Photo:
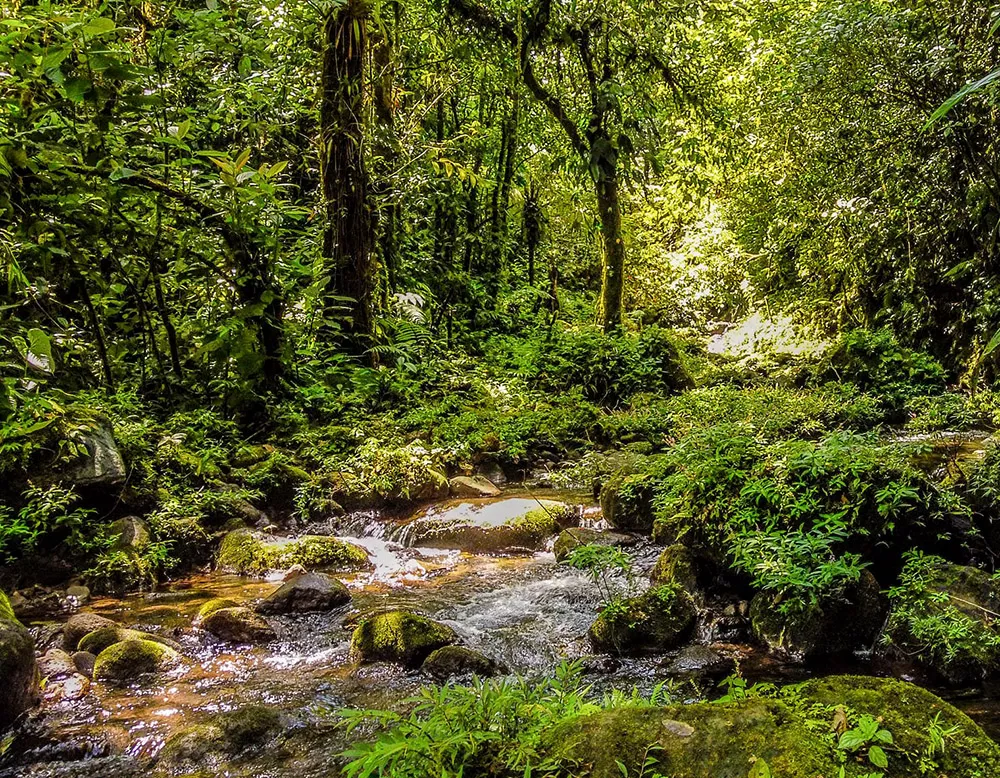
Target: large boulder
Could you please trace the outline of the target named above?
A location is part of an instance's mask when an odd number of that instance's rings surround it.
[[[170,647],[150,640],[134,639],[116,643],[104,649],[97,657],[94,667],[94,678],[109,683],[122,683],[134,681],[148,675],[164,671],[175,665],[179,659],[179,653]]]
[[[601,488],[600,501],[604,518],[614,528],[648,535],[652,532],[654,521],[653,501],[655,482],[651,475],[640,473],[631,473],[623,469],[611,477]]]
[[[281,718],[279,713],[271,707],[262,705],[253,705],[215,715],[203,723],[186,726],[177,731],[168,738],[160,755],[160,762],[173,766],[191,765],[203,770],[207,765],[218,768],[223,762],[253,749],[265,747],[281,729]]]
[[[34,705],[39,700],[39,675],[34,650],[34,642],[29,632],[15,617],[7,596],[0,591],[0,730],[9,725],[19,716]]]
[[[499,669],[497,663],[480,652],[462,646],[448,645],[433,651],[422,664],[421,670],[439,681],[445,681],[454,677],[473,675],[483,678],[495,676]]]
[[[584,545],[596,545],[620,547],[630,547],[636,545],[639,541],[639,537],[622,533],[581,527],[565,529],[559,534],[554,544],[553,549],[556,560],[561,562],[575,549]]]
[[[674,778],[746,778],[753,775],[792,778],[881,775],[887,778],[909,778],[929,774],[960,778],[982,778],[1000,774],[1000,747],[963,713],[925,690],[905,682],[875,678],[831,677],[806,683],[789,698],[750,698],[724,703],[679,704],[662,707],[621,707],[574,718],[550,729],[544,736],[543,751],[562,764],[573,765],[572,774],[578,778],[618,778],[622,775],[665,775]],[[840,749],[830,726],[844,715],[846,728],[856,727],[862,718],[891,733],[893,745],[884,749],[888,754],[888,767],[880,769],[868,759],[869,747],[882,741],[863,742],[852,750]],[[928,751],[928,733],[934,727],[951,731],[943,749]]]
[[[277,639],[277,634],[268,621],[251,609],[244,607],[232,607],[216,610],[202,620],[200,624],[201,628],[218,638],[228,643],[249,644],[265,643]]]
[[[115,441],[112,429],[108,423],[98,423],[91,429],[82,434],[82,442],[86,449],[86,453],[79,462],[67,471],[65,477],[77,486],[109,486],[122,483],[127,475],[123,459]]]
[[[393,662],[412,668],[419,667],[433,651],[456,642],[458,636],[449,626],[408,611],[397,610],[373,614],[362,620],[353,633],[351,644],[351,655],[354,660],[362,663],[377,662]]]
[[[694,554],[685,546],[681,544],[673,544],[661,552],[650,574],[650,579],[653,585],[675,583],[692,592],[696,591],[699,587],[699,581],[700,565]]]
[[[692,598],[684,589],[675,585],[664,585],[650,588],[640,596],[629,599],[604,609],[592,625],[588,633],[595,650],[620,655],[632,655],[666,650],[677,647],[690,636],[694,628],[697,612]]]
[[[450,480],[449,484],[450,496],[458,498],[487,498],[499,496],[502,491],[488,479],[482,476],[458,476]]]
[[[112,523],[109,529],[109,534],[115,537],[113,549],[125,551],[137,551],[150,544],[151,536],[149,526],[144,520],[134,516],[127,516]]]
[[[404,539],[408,545],[462,550],[475,553],[500,553],[518,550],[536,551],[544,548],[551,537],[573,519],[573,511],[565,504],[553,501],[518,498],[511,498],[482,504],[462,503],[431,507],[407,525],[404,531]]]
[[[284,583],[257,605],[257,612],[271,614],[284,614],[298,612],[321,611],[329,611],[347,604],[351,601],[351,593],[342,582],[322,573],[312,572],[297,576]]]
[[[750,603],[750,620],[755,637],[774,651],[798,662],[816,657],[850,653],[857,650],[872,648],[876,638],[884,623],[887,610],[887,605],[876,580],[868,571],[863,571],[858,582],[848,587],[841,597],[827,600],[818,605],[786,609],[771,595],[759,592]]]
[[[217,567],[242,574],[260,575],[272,570],[282,570],[297,564],[307,569],[317,569],[346,572],[368,569],[371,565],[366,551],[359,546],[328,536],[308,536],[292,539],[268,538],[245,528],[231,531],[224,536],[217,555]]]

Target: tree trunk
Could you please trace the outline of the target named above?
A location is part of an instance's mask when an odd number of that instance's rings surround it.
[[[372,252],[373,234],[371,213],[368,198],[368,183],[362,148],[364,99],[363,78],[368,8],[362,0],[349,0],[326,19],[321,114],[321,168],[326,214],[323,254],[327,260],[330,277],[326,307],[327,317],[333,317],[341,303],[337,298],[351,298],[351,319],[345,328],[350,348],[359,355],[370,346],[374,329],[373,298],[375,271]]]
[[[606,333],[622,326],[622,307],[624,284],[625,248],[621,232],[621,213],[619,199],[619,182],[616,168],[601,170],[596,183],[596,196],[600,214],[603,248],[601,301],[600,306],[600,319]]]

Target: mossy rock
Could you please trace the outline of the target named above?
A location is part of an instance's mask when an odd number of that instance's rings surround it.
[[[265,540],[248,529],[238,529],[228,533],[223,537],[216,559],[218,567],[242,574],[260,575],[272,570],[284,569],[298,564],[307,569],[322,569],[343,572],[356,571],[371,568],[367,552],[359,546],[329,536],[306,536],[292,540]]]
[[[433,651],[422,664],[421,670],[439,681],[444,681],[454,677],[473,675],[483,678],[491,677],[497,674],[499,668],[496,662],[478,651],[461,646],[449,645]]]
[[[77,650],[91,653],[95,655],[100,655],[102,651],[112,645],[129,640],[145,640],[159,643],[167,646],[176,651],[180,651],[180,645],[175,641],[155,635],[131,629],[121,627],[117,626],[104,627],[88,634],[82,638],[77,646]]]
[[[600,495],[600,501],[604,518],[612,527],[623,531],[636,532],[648,535],[652,532],[654,519],[653,502],[655,482],[652,476],[644,473],[632,473],[620,470],[603,485]]]
[[[572,519],[573,511],[565,504],[553,501],[511,498],[482,504],[460,503],[430,509],[410,523],[406,529],[408,545],[453,549],[485,554],[509,552],[516,550],[536,551],[544,548],[550,538]]]
[[[284,583],[256,606],[259,613],[279,614],[316,611],[329,611],[348,604],[351,600],[351,593],[343,583],[336,579],[322,573],[312,572],[298,575]]]
[[[654,585],[675,583],[689,591],[697,591],[699,584],[699,564],[694,554],[685,546],[681,544],[673,544],[661,552],[650,574],[650,580]]]
[[[502,491],[485,476],[458,476],[450,480],[449,489],[451,496],[460,498],[464,497],[471,498],[486,498],[499,496]]]
[[[86,612],[74,614],[63,627],[63,648],[70,652],[77,651],[80,641],[88,634],[104,628],[115,628],[119,626],[116,622],[95,613]]]
[[[841,758],[830,728],[838,707],[844,707],[850,727],[862,713],[882,718],[882,724],[893,736],[895,747],[891,748],[885,778],[916,778],[928,774],[920,769],[919,760],[929,744],[928,733],[935,715],[940,714],[939,726],[957,728],[932,774],[958,778],[990,778],[1000,774],[1000,747],[966,716],[928,692],[905,682],[870,678],[834,677],[806,683],[789,698],[753,698],[726,703],[700,703],[652,708],[624,707],[577,717],[553,728],[546,736],[542,750],[573,768],[566,773],[578,778],[619,778],[626,769],[629,775],[660,774],[674,778],[747,778],[756,764],[763,761],[774,778],[834,778],[840,774]],[[853,778],[874,772],[874,765],[848,759],[844,776]]]
[[[393,662],[412,668],[418,667],[433,651],[456,642],[457,634],[448,626],[412,612],[397,610],[374,614],[364,619],[354,630],[351,643],[351,655],[354,660],[362,663],[377,662]]]
[[[750,603],[750,620],[755,637],[773,650],[799,662],[819,656],[843,654],[872,647],[885,621],[887,606],[877,581],[868,571],[863,571],[859,582],[850,586],[842,596],[815,606],[783,612],[778,601],[771,595],[759,592]]]
[[[4,728],[37,703],[39,696],[39,673],[34,651],[34,642],[29,632],[14,616],[13,610],[6,595],[0,591],[0,729]]]
[[[199,609],[197,616],[197,621],[202,621],[216,611],[228,608],[240,607],[240,603],[227,598],[214,598],[205,602]]]
[[[620,547],[628,547],[636,545],[639,541],[637,537],[622,533],[599,530],[590,528],[577,527],[564,530],[559,534],[554,544],[553,549],[556,560],[561,562],[575,549],[584,545],[596,545]]]
[[[144,676],[164,671],[175,665],[179,658],[178,652],[168,646],[150,640],[130,639],[112,645],[104,649],[97,657],[94,667],[94,677],[98,680],[114,683],[122,683],[136,680]]]
[[[277,635],[274,629],[267,620],[249,608],[241,607],[217,609],[201,621],[201,628],[218,638],[226,642],[242,644],[253,644],[270,642],[277,639]]]
[[[594,648],[599,651],[622,655],[632,655],[667,650],[679,646],[690,636],[694,628],[697,612],[693,599],[688,592],[676,585],[663,585],[651,588],[639,596],[605,608],[592,625],[588,634]]]
[[[216,760],[235,757],[251,749],[261,747],[268,743],[281,728],[281,718],[279,712],[268,706],[254,705],[219,714],[210,718],[207,722],[182,728],[168,738],[160,755],[161,761],[174,765],[189,763],[204,764],[208,762],[216,765]]]

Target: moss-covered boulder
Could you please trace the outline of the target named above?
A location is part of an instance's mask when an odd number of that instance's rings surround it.
[[[234,600],[226,598],[214,598],[205,602],[199,609],[196,619],[199,623],[216,611],[228,608],[240,607],[240,603]]]
[[[91,633],[103,628],[119,626],[116,622],[94,613],[85,612],[75,614],[67,621],[63,628],[63,648],[70,653],[76,651],[82,638]]]
[[[258,604],[256,609],[261,613],[274,614],[283,614],[314,611],[329,611],[348,604],[351,600],[351,593],[342,582],[322,573],[313,572],[299,575],[287,581]]]
[[[654,585],[675,583],[692,592],[699,588],[699,582],[700,564],[692,551],[682,544],[673,544],[660,553],[650,575],[650,580]]]
[[[201,621],[200,627],[221,640],[231,643],[246,644],[266,643],[277,639],[277,634],[268,621],[251,609],[244,607],[233,607],[216,610]]]
[[[140,550],[149,544],[151,540],[150,530],[148,524],[140,518],[133,516],[129,516],[117,520],[110,525],[109,534],[115,537],[113,548],[117,550]]]
[[[914,657],[949,683],[956,685],[975,683],[1000,672],[1000,633],[997,629],[997,615],[1000,611],[1000,582],[989,574],[976,568],[951,564],[937,557],[916,556],[904,568],[901,585],[896,590],[884,641],[891,647],[901,649],[907,656]]]
[[[408,545],[455,549],[476,553],[501,553],[519,550],[535,551],[543,549],[551,537],[573,519],[574,513],[567,505],[554,501],[512,498],[485,503],[458,503],[432,507],[416,518],[405,529],[405,539]]]
[[[202,723],[183,727],[168,738],[160,754],[160,762],[173,766],[192,764],[203,768],[207,766],[217,767],[220,761],[239,756],[247,751],[265,747],[281,730],[281,718],[279,713],[269,706],[254,705],[219,714]]]
[[[133,681],[148,675],[164,671],[175,665],[179,659],[179,653],[168,646],[150,640],[134,639],[116,643],[103,650],[97,657],[94,667],[94,678],[108,683],[123,683]]]
[[[473,675],[484,678],[496,675],[499,669],[497,663],[480,652],[462,646],[448,645],[433,651],[422,664],[421,670],[440,682],[456,677]]]
[[[451,497],[462,498],[486,498],[499,496],[501,492],[499,488],[488,479],[482,476],[459,476],[449,480],[449,489]]]
[[[654,520],[653,502],[655,482],[651,475],[644,473],[632,473],[623,469],[611,477],[602,487],[600,494],[600,502],[605,520],[614,528],[625,531],[642,533],[648,535],[652,532]]]
[[[603,610],[591,627],[588,634],[592,644],[597,651],[623,655],[632,655],[666,650],[677,647],[687,639],[693,631],[697,614],[696,607],[689,593],[675,584],[652,587],[640,596],[612,604]]]
[[[618,778],[623,774],[658,774],[679,778],[743,778],[768,775],[783,778],[852,778],[879,773],[888,778],[915,778],[927,774],[961,778],[984,778],[1000,774],[1000,747],[965,715],[925,690],[904,682],[870,678],[832,677],[808,683],[789,697],[746,699],[723,704],[705,703],[648,708],[627,706],[571,719],[548,732],[542,749],[565,765],[573,765],[568,772],[577,778]],[[839,749],[833,723],[844,715],[848,729],[855,726],[864,715],[880,720],[880,727],[891,733],[894,746],[888,749],[888,768],[880,769],[868,760],[868,743],[852,752]],[[937,715],[936,726],[953,729],[952,739],[921,769],[930,742],[929,733]]]
[[[129,640],[145,640],[160,643],[167,646],[176,651],[180,651],[180,646],[176,641],[156,635],[122,627],[116,625],[114,626],[104,627],[88,634],[81,639],[78,645],[78,650],[98,655],[105,649],[113,644]]]
[[[395,610],[371,615],[361,621],[354,631],[351,643],[351,655],[354,660],[362,663],[377,662],[392,662],[413,668],[419,667],[433,651],[456,642],[458,636],[449,626],[408,611]]]
[[[216,559],[217,567],[248,575],[260,575],[272,570],[284,569],[297,564],[307,569],[317,569],[346,572],[368,569],[371,565],[366,551],[359,546],[328,536],[305,536],[295,539],[270,539],[244,528],[229,532],[223,537]]]
[[[816,657],[850,653],[857,650],[872,648],[878,634],[884,624],[888,606],[874,577],[865,570],[857,583],[852,585],[840,596],[814,606],[783,608],[783,603],[767,593],[758,593],[750,603],[750,620],[755,637],[772,650],[798,661]]]
[[[599,530],[590,528],[577,527],[564,530],[559,534],[554,544],[553,549],[556,560],[561,562],[576,548],[585,545],[596,545],[622,547],[634,546],[639,542],[639,538],[633,535],[616,532]]]
[[[13,610],[6,595],[0,591],[0,729],[4,728],[39,700],[39,675],[34,650],[34,642],[29,632],[14,616]]]

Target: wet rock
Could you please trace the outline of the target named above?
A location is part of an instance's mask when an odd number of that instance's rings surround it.
[[[34,641],[36,653],[43,653],[52,648],[59,648],[63,647],[63,624],[59,623],[35,624],[28,629]]]
[[[113,644],[129,640],[142,640],[156,642],[167,646],[176,651],[180,651],[180,646],[176,641],[156,635],[118,626],[100,628],[88,634],[81,639],[78,645],[78,650],[98,655]]]
[[[513,498],[478,505],[463,503],[431,507],[406,527],[408,545],[455,549],[476,553],[501,553],[517,549],[533,551],[543,549],[551,536],[558,532],[562,523],[569,520],[575,515],[568,505],[553,501],[541,501],[519,498]]]
[[[697,591],[699,580],[698,575],[699,571],[698,564],[694,554],[685,546],[681,544],[674,544],[665,549],[658,557],[654,567],[650,574],[650,579],[653,584],[662,584],[674,582],[692,592]]]
[[[42,678],[53,680],[76,674],[77,669],[70,654],[60,649],[50,649],[37,660],[39,673]]]
[[[497,497],[502,491],[488,479],[482,476],[460,476],[451,479],[449,483],[450,496],[459,498],[468,497]]]
[[[71,599],[75,605],[80,605],[89,601],[91,594],[91,590],[86,585],[72,585],[66,588],[66,594],[67,598]]]
[[[86,448],[87,453],[80,463],[66,472],[66,479],[78,486],[109,486],[121,483],[125,480],[126,472],[123,460],[114,438],[113,431],[108,423],[99,423],[90,430],[82,434],[82,441]]]
[[[130,639],[112,645],[102,651],[96,658],[93,678],[110,683],[120,683],[136,680],[144,676],[164,671],[175,665],[179,659],[179,653],[168,646],[150,640]]]
[[[499,668],[495,662],[480,652],[461,646],[450,645],[438,649],[432,652],[423,663],[421,667],[422,671],[441,681],[455,677],[473,675],[484,678],[496,675]]]
[[[733,673],[737,667],[734,660],[707,646],[690,646],[684,649],[666,665],[665,670],[671,676],[684,679],[699,678],[723,678]]]
[[[306,536],[296,539],[268,539],[247,529],[239,529],[227,533],[222,540],[216,560],[218,567],[242,574],[260,575],[271,570],[281,570],[296,564],[308,569],[320,569],[344,572],[368,569],[371,565],[366,551],[359,546],[329,536]]]
[[[64,592],[40,586],[36,586],[14,593],[10,599],[11,606],[17,618],[24,622],[28,622],[56,618],[63,613],[67,605]]]
[[[119,627],[114,621],[94,613],[76,613],[68,620],[63,629],[64,649],[70,653],[78,649],[80,640],[88,634],[107,627]]]
[[[199,609],[196,619],[200,623],[215,612],[223,609],[240,607],[240,603],[227,598],[214,598],[205,602]]]
[[[755,637],[774,651],[797,661],[823,656],[845,654],[858,650],[871,648],[885,620],[887,606],[877,581],[869,571],[863,571],[857,584],[851,585],[841,598],[815,606],[783,611],[780,602],[767,593],[758,593],[750,603],[750,621]]]
[[[47,702],[63,701],[62,702],[79,700],[86,696],[90,690],[91,680],[77,672],[54,680],[47,681],[44,688],[44,697]]]
[[[596,650],[621,655],[633,655],[671,649],[683,643],[693,631],[697,612],[690,594],[676,585],[666,585],[651,588],[638,597],[627,599],[621,608],[607,609],[601,613],[591,627],[588,634],[592,644]]]
[[[78,651],[72,654],[71,658],[75,667],[80,674],[87,678],[93,679],[94,667],[97,658],[94,654],[84,651]]]
[[[241,607],[218,609],[201,621],[201,628],[218,638],[224,641],[232,643],[265,643],[277,639],[277,634],[271,625],[262,617],[249,608]]]
[[[140,518],[133,516],[129,516],[117,520],[110,525],[109,533],[116,538],[113,545],[113,549],[123,551],[140,550],[149,544],[151,537],[148,524]]]
[[[623,470],[611,477],[601,488],[600,501],[605,520],[616,529],[648,535],[652,532],[654,518],[652,502],[653,496],[653,480],[651,476],[642,473],[636,474]]]
[[[296,612],[327,611],[335,609],[349,603],[351,599],[351,593],[341,581],[321,573],[313,572],[298,576],[285,583],[259,603],[257,607],[258,612],[270,614],[284,614]]]
[[[307,573],[308,572],[301,564],[296,564],[287,569],[282,577],[282,582],[288,582],[299,576]]]
[[[160,755],[161,762],[171,765],[191,763],[203,768],[206,764],[216,765],[219,759],[236,757],[249,750],[265,746],[281,729],[281,719],[278,712],[267,706],[249,706],[214,716],[204,723],[184,727],[169,737]]]
[[[872,678],[832,677],[804,684],[796,696],[807,704],[793,706],[779,699],[754,698],[726,703],[699,703],[647,708],[624,707],[580,716],[552,728],[544,736],[542,750],[547,755],[577,766],[573,774],[579,778],[618,778],[622,775],[660,774],[678,778],[746,778],[758,761],[768,765],[768,774],[785,778],[814,778],[840,774],[842,753],[831,746],[828,728],[817,727],[809,712],[809,704],[825,705],[831,720],[836,706],[844,706],[853,716],[870,715],[894,736],[888,776],[899,778],[919,772],[901,755],[922,753],[932,721],[954,730],[934,772],[954,778],[1000,775],[1000,747],[963,713],[923,689],[904,682]],[[872,772],[857,765],[857,775]]]
[[[614,657],[607,655],[592,655],[583,657],[579,660],[582,673],[586,675],[605,675],[614,673],[621,669],[621,661]]]
[[[454,643],[457,639],[455,632],[448,626],[411,612],[397,610],[373,614],[361,621],[354,631],[351,643],[351,655],[354,660],[363,663],[382,661],[399,663],[407,667],[416,668],[435,650]]]
[[[39,675],[34,650],[34,644],[29,632],[14,616],[14,612],[6,595],[0,592],[0,731],[37,702],[39,697]]]
[[[639,541],[638,537],[622,533],[598,530],[589,528],[578,527],[564,530],[558,536],[554,544],[553,551],[557,561],[562,561],[576,548],[583,545],[595,545],[625,547],[635,546]]]

